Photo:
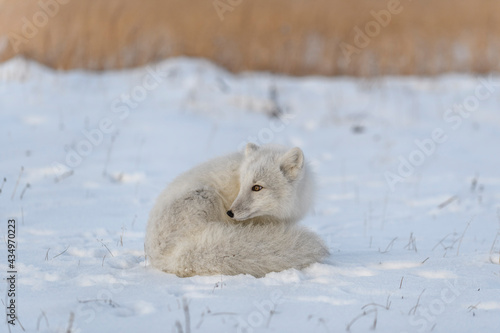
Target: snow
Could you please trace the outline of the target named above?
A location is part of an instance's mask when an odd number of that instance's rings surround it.
[[[26,332],[341,332],[496,332],[500,327],[500,152],[500,76],[447,75],[433,78],[385,77],[375,79],[306,77],[292,78],[263,73],[230,74],[203,60],[180,58],[133,70],[99,73],[81,71],[57,72],[17,57],[0,65],[0,223],[1,236],[7,239],[7,218],[17,218],[17,316]],[[259,144],[270,142],[301,147],[317,174],[319,187],[314,210],[301,222],[322,236],[332,256],[303,270],[275,271],[260,279],[249,276],[198,276],[184,279],[152,269],[144,259],[143,242],[148,213],[161,189],[178,174],[205,160],[240,149],[249,140]],[[7,278],[7,249],[3,246],[0,273]],[[7,302],[7,283],[0,285],[3,303]],[[17,324],[11,331],[22,331]]]

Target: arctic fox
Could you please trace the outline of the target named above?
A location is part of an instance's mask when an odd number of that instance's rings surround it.
[[[160,195],[150,214],[145,239],[145,250],[153,267],[181,277],[222,274],[226,275],[249,274],[259,278],[270,272],[293,268],[300,269],[320,260],[329,254],[327,249],[317,235],[295,224],[307,213],[312,203],[313,193],[313,183],[312,176],[304,160],[303,152],[298,148],[287,149],[279,146],[261,146],[248,143],[244,153],[235,153],[208,161],[178,176]]]

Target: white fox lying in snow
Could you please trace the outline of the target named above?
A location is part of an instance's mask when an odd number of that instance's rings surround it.
[[[154,267],[181,277],[222,274],[228,275],[245,274],[261,277],[270,272],[293,268],[300,269],[320,260],[329,254],[327,249],[317,235],[295,224],[307,213],[312,203],[313,193],[313,180],[305,162],[303,152],[298,148],[287,149],[277,146],[257,146],[249,142],[244,153],[235,153],[208,161],[180,175],[162,192],[150,214],[146,232],[145,245],[146,253]]]

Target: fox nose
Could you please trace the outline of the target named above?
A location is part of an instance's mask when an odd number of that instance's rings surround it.
[[[232,211],[233,210],[229,210],[228,212],[227,210],[227,215],[232,218],[234,217],[234,215]]]

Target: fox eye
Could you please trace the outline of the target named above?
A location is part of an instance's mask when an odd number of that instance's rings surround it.
[[[260,191],[263,187],[259,185],[255,185],[252,187],[252,191]]]

